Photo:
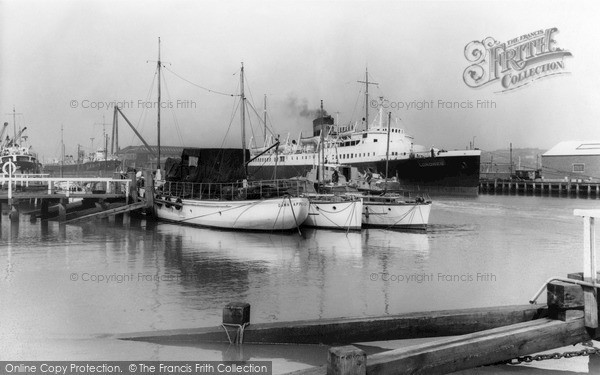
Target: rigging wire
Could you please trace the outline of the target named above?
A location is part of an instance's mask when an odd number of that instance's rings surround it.
[[[143,110],[140,115],[137,122],[136,127],[136,128],[141,135],[141,131],[142,132],[148,112],[145,106],[144,106]],[[154,85],[157,75],[158,71],[155,71],[154,76],[151,83],[150,88],[146,97],[146,102],[150,102],[150,98],[153,93]],[[142,141],[139,140],[137,140],[139,141],[134,143],[134,140],[138,137],[134,134],[132,134],[131,137],[130,144],[138,144]]]
[[[175,114],[174,108],[171,106],[169,106],[171,114],[172,114],[173,121],[175,125],[175,129],[181,146],[184,146],[183,138],[181,132],[178,121]],[[169,102],[170,104],[171,102],[171,98],[169,89],[167,83],[166,79],[163,75],[162,80],[163,80]]]
[[[197,87],[210,93],[213,93],[225,96],[232,96],[230,97],[240,96],[240,94],[233,94],[222,92],[217,90],[213,90],[195,83],[181,76],[172,70],[167,67],[164,68],[166,69],[177,77],[190,84]]]
[[[225,135],[221,144],[219,148],[221,154],[225,153],[224,152],[224,148],[223,147],[230,131],[234,120],[236,116],[235,115],[242,102],[242,98],[240,96],[240,99],[234,101],[234,105],[233,106],[229,124]],[[211,169],[214,172],[219,161],[219,157],[218,157],[214,159],[214,163]]]
[[[245,75],[244,80],[249,94],[250,100],[251,101],[247,101],[248,106],[251,108],[256,115],[259,120],[259,124],[266,127],[268,132],[273,136],[275,136],[275,134],[274,129],[267,124],[266,125],[264,121],[253,104],[254,101],[251,88],[246,76]],[[254,139],[256,139],[254,132],[254,130],[251,126],[251,132]],[[267,114],[267,121],[269,121],[270,117],[268,113]],[[266,140],[266,135],[265,138]],[[263,141],[264,143],[264,138]]]

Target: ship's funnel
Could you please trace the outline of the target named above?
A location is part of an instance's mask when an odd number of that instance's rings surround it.
[[[320,135],[321,129],[325,129],[325,134],[329,134],[329,129],[333,127],[334,123],[334,121],[333,117],[329,115],[326,115],[313,120],[313,136],[317,136]]]

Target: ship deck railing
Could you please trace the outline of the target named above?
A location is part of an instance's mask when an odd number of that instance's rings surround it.
[[[160,187],[156,189],[156,193],[165,197],[172,197],[184,199],[236,200],[243,200],[269,198],[280,197],[287,195],[294,196],[300,196],[307,190],[306,181],[290,180],[263,180],[259,181],[240,181],[228,183],[212,183],[208,182],[204,183],[171,181],[167,181]]]

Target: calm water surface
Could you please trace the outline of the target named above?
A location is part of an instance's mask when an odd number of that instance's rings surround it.
[[[325,363],[327,347],[315,346],[244,346],[242,350],[219,345],[182,347],[116,340],[112,335],[141,331],[214,326],[221,322],[221,310],[230,301],[246,301],[252,305],[252,323],[371,315],[526,303],[547,278],[582,270],[582,221],[572,214],[574,208],[600,208],[600,200],[482,195],[477,198],[439,198],[433,204],[430,229],[424,234],[371,229],[356,233],[304,230],[302,235],[229,232],[141,221],[97,222],[79,225],[67,225],[30,223],[28,217],[22,215],[20,223],[12,223],[3,215],[0,231],[0,360],[205,360],[256,359],[273,360],[276,374]]]

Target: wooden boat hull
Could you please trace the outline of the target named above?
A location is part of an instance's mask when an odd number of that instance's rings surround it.
[[[402,203],[374,202],[363,201],[363,206],[362,223],[366,226],[393,228],[420,229],[426,229],[428,224],[431,207],[431,202],[423,203],[414,202]]]
[[[313,198],[309,198],[310,201],[308,216],[304,224],[306,226],[321,228],[347,230],[360,230],[362,226],[362,219],[363,205],[361,199],[336,201],[324,200],[317,197]]]
[[[206,227],[241,230],[272,231],[290,230],[302,224],[307,219],[309,208],[309,202],[307,198],[285,196],[267,199],[245,200],[215,200],[189,199],[175,200],[175,198],[155,200],[155,213],[158,219]]]

